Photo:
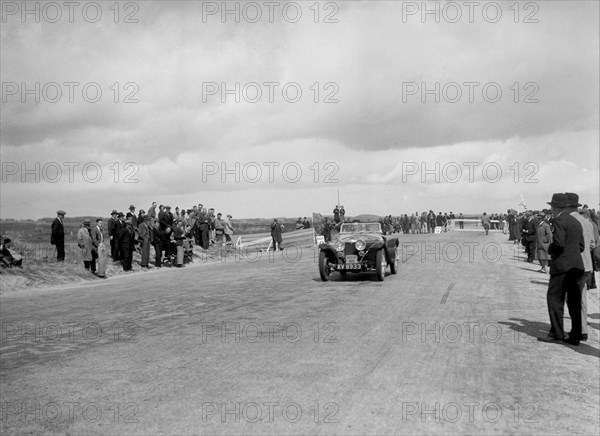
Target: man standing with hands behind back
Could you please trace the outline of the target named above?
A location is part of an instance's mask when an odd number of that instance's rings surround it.
[[[66,212],[62,210],[57,210],[57,216],[52,223],[51,232],[51,244],[56,246],[57,252],[57,262],[63,262],[65,257],[64,244],[64,224],[63,222]]]
[[[585,248],[582,225],[570,214],[574,208],[570,204],[567,195],[563,193],[554,193],[550,205],[554,216],[553,227],[553,241],[550,245],[548,251],[551,256],[550,279],[547,294],[547,302],[551,326],[548,336],[537,339],[544,342],[554,342],[562,340],[573,345],[579,345],[582,333],[581,312],[581,296],[578,281],[585,271],[581,253]],[[567,296],[567,304],[572,325],[570,338],[566,336],[563,326],[565,296]]]

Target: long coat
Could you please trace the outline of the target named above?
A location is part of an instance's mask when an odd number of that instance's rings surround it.
[[[62,221],[61,221],[57,216],[52,223],[51,238],[51,243],[52,245],[56,245],[57,243],[64,242],[64,226]]]
[[[273,239],[273,241],[278,243],[282,243],[281,226],[279,223],[272,223],[271,226],[271,235]]]
[[[584,266],[581,254],[585,248],[582,225],[576,219],[567,212],[563,212],[554,218],[553,225],[554,229],[553,234],[553,240],[548,249],[552,259],[550,274],[556,274],[565,273],[572,269],[578,269],[584,272]]]
[[[89,230],[87,227],[83,227],[78,230],[77,237],[78,246],[81,248],[82,252],[83,261],[93,261],[92,253],[93,247],[92,238]]]
[[[552,242],[552,231],[550,226],[544,219],[540,223],[536,232],[536,247],[539,260],[548,260],[549,258],[548,250],[549,246]]]

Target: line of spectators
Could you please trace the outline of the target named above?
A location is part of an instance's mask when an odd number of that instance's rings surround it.
[[[96,219],[93,229],[89,218],[84,221],[77,235],[77,242],[82,251],[84,268],[101,277],[105,277],[106,259],[109,255],[114,262],[121,262],[124,271],[132,270],[133,252],[138,251],[141,255],[141,268],[150,268],[150,248],[155,250],[154,266],[159,268],[166,264],[182,267],[186,259],[191,262],[194,244],[208,250],[215,247],[221,250],[223,245],[232,246],[233,226],[231,222],[232,216],[223,217],[221,213],[214,214],[215,208],[206,209],[202,204],[194,205],[190,210],[176,207],[174,214],[169,206],[158,205],[155,201],[147,211],[141,210],[136,215],[136,208],[132,204],[126,214],[113,210],[107,224],[108,243],[106,245],[102,218]],[[56,246],[58,263],[64,261],[64,217],[66,212],[60,209],[52,224],[51,243]],[[99,258],[98,270],[96,263]]]

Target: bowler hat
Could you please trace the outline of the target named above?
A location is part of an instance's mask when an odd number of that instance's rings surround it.
[[[552,206],[562,208],[567,207],[569,203],[568,202],[567,195],[564,193],[554,193],[552,197],[552,198],[551,202],[546,202]]]
[[[129,208],[129,210],[134,209],[135,209],[135,206],[134,205],[130,205]]]
[[[117,210],[115,210],[113,209],[110,215],[112,216],[113,215],[117,214],[118,216],[118,214]]]
[[[66,212],[62,210],[58,210],[57,213],[57,215],[65,215],[66,213]]]
[[[119,212],[118,215],[119,218],[121,218],[125,216],[122,212]]]
[[[578,194],[574,193],[570,193],[568,192],[566,193],[568,205],[570,207],[578,207],[582,205],[579,202],[579,198]]]

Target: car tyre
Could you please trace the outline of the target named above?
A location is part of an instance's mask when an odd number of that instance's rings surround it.
[[[397,274],[398,270],[399,262],[397,249],[395,247],[393,251],[393,256],[394,260],[390,265],[391,274]]]
[[[376,256],[376,271],[377,281],[383,281],[385,277],[385,272],[387,267],[387,263],[384,251],[385,250],[381,249],[377,251]]]
[[[319,271],[322,281],[327,281],[329,280],[330,270],[328,263],[328,259],[326,254],[323,250],[319,254]]]

